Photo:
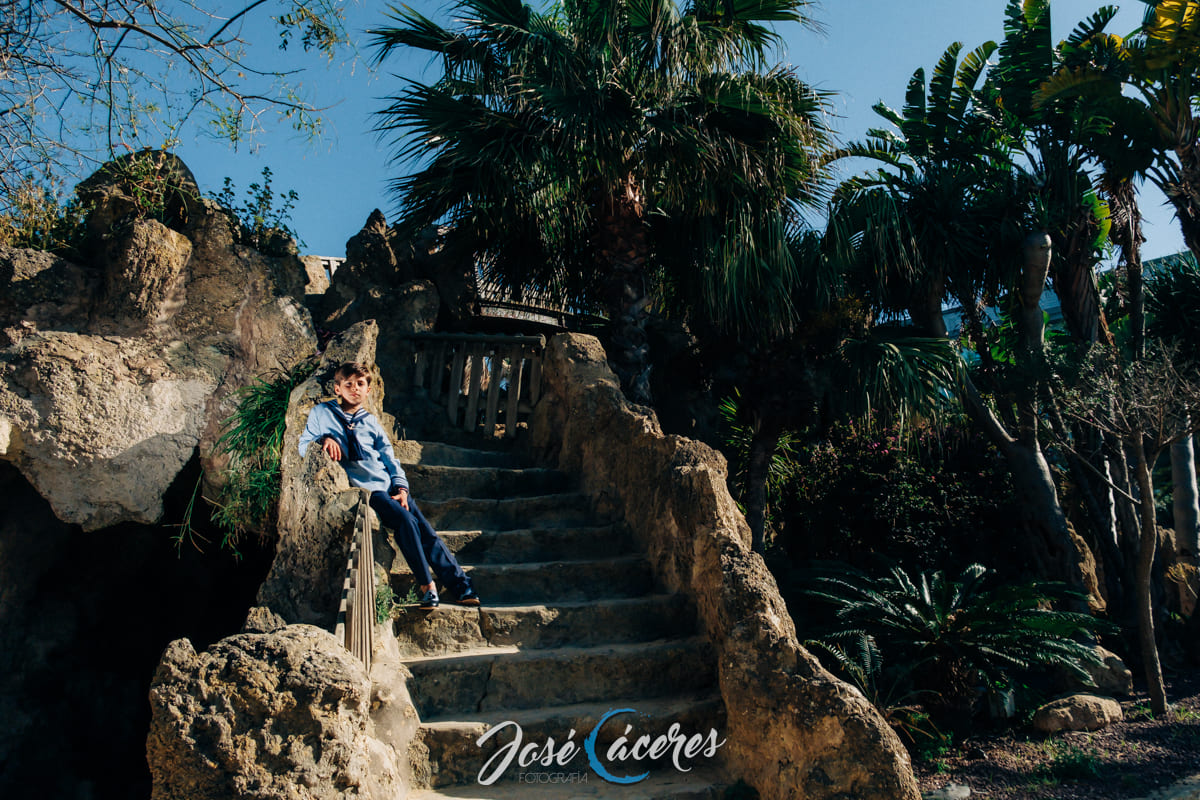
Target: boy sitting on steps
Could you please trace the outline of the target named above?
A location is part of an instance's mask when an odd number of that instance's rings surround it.
[[[479,606],[480,600],[469,578],[411,498],[405,474],[395,457],[390,440],[376,418],[362,406],[371,388],[371,376],[365,365],[346,361],[334,372],[334,392],[337,398],[315,406],[309,414],[299,441],[299,453],[304,456],[310,442],[318,442],[329,457],[343,465],[351,485],[370,490],[370,504],[382,523],[394,531],[396,541],[414,576],[420,583],[420,609],[432,609],[438,607],[439,599],[431,569],[462,605]]]

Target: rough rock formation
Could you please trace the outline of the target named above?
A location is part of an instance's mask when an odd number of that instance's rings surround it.
[[[1037,710],[1032,721],[1034,728],[1040,731],[1050,733],[1065,731],[1091,731],[1101,729],[1124,718],[1119,702],[1110,698],[1087,694],[1076,694],[1050,702]]]
[[[625,401],[597,340],[590,336],[564,335],[553,338],[545,354],[542,398],[530,423],[528,446],[535,457],[580,476],[583,488],[602,509],[608,503],[620,508],[654,564],[655,573],[670,591],[686,592],[695,602],[702,628],[718,651],[720,687],[728,715],[726,762],[766,800],[833,798],[916,799],[918,792],[907,753],[893,731],[859,692],[834,678],[799,645],[792,620],[762,559],[751,552],[749,531],[726,487],[725,459],[705,445],[680,437],[663,435],[654,416]]]
[[[330,330],[339,331],[358,321],[374,318],[384,327],[384,340],[392,335],[431,330],[440,313],[459,321],[468,317],[474,300],[473,289],[467,291],[446,276],[438,246],[430,236],[411,244],[400,242],[380,211],[375,209],[369,217],[362,230],[348,241],[346,259],[333,276],[315,315],[320,325]],[[393,333],[388,327],[396,310],[395,302],[403,303],[411,309],[400,316],[401,327]],[[420,290],[405,289],[414,282],[420,283]],[[419,309],[421,313],[415,316],[410,312]]]
[[[1064,691],[1075,692],[1083,690],[1097,690],[1105,694],[1127,696],[1133,693],[1133,674],[1119,656],[1096,644],[1093,648],[1100,663],[1084,662],[1082,665],[1089,675],[1090,683],[1085,684],[1073,673],[1062,670],[1058,675],[1057,685]]]
[[[393,750],[376,739],[370,717],[371,683],[362,665],[328,632],[308,625],[293,625],[267,633],[245,633],[223,639],[201,654],[185,639],[170,643],[154,676],[150,694],[152,720],[147,746],[155,800],[231,800],[235,798],[287,798],[291,800],[356,797],[393,800],[404,795],[400,769]]]
[[[317,447],[310,447],[302,459],[297,446],[310,410],[319,402],[332,397],[331,375],[340,363],[351,360],[373,365],[379,328],[372,320],[354,325],[327,345],[317,372],[293,391],[289,404],[281,463],[282,483],[278,517],[278,540],[276,558],[259,593],[258,602],[291,623],[304,622],[332,629],[335,620],[356,509],[364,492],[349,486],[344,469]],[[395,425],[391,417],[381,411],[385,388],[375,367],[367,407],[388,431]]]
[[[160,166],[168,175],[183,176],[178,187],[166,189],[167,218],[172,225],[127,216],[134,204],[126,173],[106,167],[81,185],[80,193],[97,203],[89,217],[93,255],[87,264],[73,264],[39,251],[0,249],[0,415],[0,456],[12,462],[51,503],[59,519],[93,530],[124,521],[155,522],[162,513],[161,496],[198,448],[207,457],[235,405],[232,393],[266,372],[291,368],[315,351],[316,341],[309,315],[302,305],[304,269],[296,257],[271,257],[236,243],[236,223],[214,203],[199,199],[183,163],[167,162]]]
[[[170,644],[160,664],[151,689],[153,720],[147,747],[154,783],[153,799],[277,798],[295,799],[356,797],[401,800],[409,783],[407,751],[418,721],[406,688],[407,672],[401,664],[389,626],[377,628],[378,651],[372,677],[331,633],[336,616],[354,516],[363,491],[349,487],[344,470],[316,446],[301,458],[297,442],[312,405],[331,396],[329,383],[336,365],[351,360],[372,364],[379,328],[372,320],[355,325],[328,344],[317,372],[293,391],[289,405],[282,463],[283,478],[276,556],[240,634],[225,639],[199,655],[185,639]],[[393,421],[380,411],[384,388],[376,370],[367,405],[389,429]]]
[[[301,259],[306,271],[305,295],[323,295],[330,286],[330,279],[320,256],[302,256]]]
[[[470,319],[477,299],[473,258],[456,256],[444,250],[433,233],[410,243],[400,241],[381,213],[375,209],[362,230],[347,242],[347,258],[333,276],[328,290],[318,299],[309,299],[318,326],[329,331],[339,332],[360,321],[375,319],[380,327],[379,346],[376,357],[384,374],[400,379],[407,376],[414,352],[406,337],[411,334],[433,331],[436,322],[452,328]],[[397,406],[387,409],[394,413],[409,412]]]

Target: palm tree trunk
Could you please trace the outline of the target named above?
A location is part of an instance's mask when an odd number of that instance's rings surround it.
[[[751,439],[747,476],[746,519],[751,531],[753,551],[760,554],[765,553],[765,531],[767,494],[771,462],[781,434],[779,427],[760,420]]]
[[[1145,240],[1142,230],[1142,216],[1137,202],[1136,190],[1132,182],[1105,175],[1104,184],[1105,192],[1108,198],[1112,223],[1110,237],[1118,246],[1126,273],[1129,309],[1130,333],[1135,358],[1140,358],[1144,350],[1145,314],[1145,295],[1140,247]]]
[[[1173,508],[1177,546],[1181,554],[1189,555],[1194,559],[1200,556],[1200,495],[1197,488],[1197,475],[1195,465],[1194,439],[1190,436],[1170,447],[1171,459],[1173,494]]]
[[[650,366],[649,347],[645,331],[649,302],[646,268],[649,256],[649,250],[644,207],[639,186],[631,175],[618,190],[597,201],[597,225],[594,237],[597,268],[604,277],[605,293],[609,317],[609,326],[607,347],[610,365],[619,378],[626,395],[635,402],[648,405],[651,400],[649,381]]]
[[[1139,638],[1145,676],[1152,710],[1155,716],[1163,716],[1167,711],[1167,699],[1156,642],[1152,595],[1152,570],[1157,544],[1158,534],[1155,516],[1152,479],[1147,454],[1139,436],[1130,437],[1129,445],[1136,455],[1136,471],[1140,497],[1141,523],[1141,534],[1137,565],[1136,584],[1139,630]]]

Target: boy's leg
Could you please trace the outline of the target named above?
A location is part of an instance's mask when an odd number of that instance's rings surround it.
[[[472,588],[471,581],[443,541],[420,511],[410,493],[409,500],[409,513],[414,518],[420,534],[419,539],[424,558],[444,585],[460,597]]]
[[[433,577],[423,551],[420,532],[417,520],[396,501],[382,491],[376,491],[371,494],[369,504],[376,512],[382,524],[393,530],[395,540],[419,585],[422,586],[433,583]]]

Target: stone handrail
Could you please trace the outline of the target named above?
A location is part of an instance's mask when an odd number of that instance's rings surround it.
[[[502,412],[504,437],[514,437],[517,429],[516,420],[527,416],[540,397],[541,377],[541,354],[546,340],[540,336],[426,333],[407,336],[413,350],[413,358],[409,374],[401,377],[402,384],[443,406],[450,424],[469,432],[480,431],[491,438],[497,434]]]
[[[581,486],[601,510],[620,511],[654,567],[656,577],[668,590],[689,595],[697,610],[699,627],[716,649],[719,687],[726,710],[724,762],[733,774],[753,786],[764,800],[918,799],[919,795],[908,755],[894,731],[859,691],[833,677],[800,645],[792,619],[762,558],[751,551],[749,529],[727,489],[725,458],[704,444],[681,437],[664,435],[652,411],[627,403],[595,337],[564,333],[552,338],[545,351],[543,397],[530,420],[527,446],[535,459],[580,476]]]
[[[367,494],[363,491],[359,501],[334,634],[337,639],[371,671],[374,643],[375,605],[374,564],[372,535],[377,522],[373,511],[369,506]]]

